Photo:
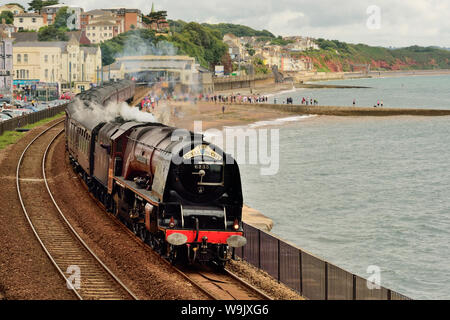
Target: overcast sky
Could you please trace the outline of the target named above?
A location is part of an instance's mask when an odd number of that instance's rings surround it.
[[[169,19],[212,23],[225,22],[243,24],[259,30],[266,29],[277,35],[296,35],[309,36],[317,38],[336,39],[353,43],[363,43],[384,46],[434,45],[450,47],[450,0],[444,0],[269,0],[165,0],[155,1],[155,10],[167,10]],[[64,0],[60,3],[82,6],[86,10],[98,8],[123,7],[125,2],[127,8],[139,8],[143,13],[147,13],[151,10],[152,0]],[[30,0],[19,0],[19,2],[26,5]]]

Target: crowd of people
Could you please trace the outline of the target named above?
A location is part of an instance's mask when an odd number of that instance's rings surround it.
[[[310,106],[314,105],[314,106],[318,105],[318,100],[314,98],[312,98],[306,97],[308,98],[302,97],[303,98],[299,101],[301,105],[307,105],[305,106],[312,105]],[[285,102],[283,99],[282,103],[285,104],[292,104],[294,103],[294,99],[292,97],[288,97]],[[277,104],[277,99],[275,98],[274,100],[274,104]]]
[[[153,112],[155,108],[159,103],[160,97],[156,95],[151,95],[153,96],[145,96],[144,99],[141,100],[139,108],[140,111],[151,112]]]
[[[223,95],[222,94],[216,95],[218,94],[212,95],[204,95],[200,94],[199,96],[199,100],[208,102],[221,103],[266,103],[268,102],[268,98],[267,96],[255,95],[242,95],[238,93],[239,94]]]

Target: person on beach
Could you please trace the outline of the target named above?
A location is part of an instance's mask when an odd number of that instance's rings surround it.
[[[277,104],[277,100],[278,99],[274,98],[274,104]]]
[[[225,111],[225,104],[224,106],[223,104],[222,109],[223,115]]]
[[[379,108],[380,104],[380,101],[378,99],[377,101],[377,105]]]
[[[380,102],[381,107],[383,107],[383,100],[381,100],[381,104]]]
[[[357,105],[356,104],[356,100],[354,98],[353,100],[353,106]]]

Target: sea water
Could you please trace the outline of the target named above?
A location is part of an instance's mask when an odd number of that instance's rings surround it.
[[[245,203],[273,219],[274,223],[273,233],[330,262],[351,272],[367,278],[368,266],[378,266],[381,270],[381,285],[416,299],[450,299],[450,117],[335,117],[319,116],[314,118],[299,118],[295,121],[289,121],[259,124],[280,129],[279,172],[271,176],[261,176],[259,166],[241,164],[241,170],[244,198]],[[447,89],[450,82],[450,77],[409,77],[351,81],[357,85],[375,81],[379,88],[396,87],[401,89],[401,84],[413,84],[418,90],[406,101],[396,99],[392,91],[390,100],[384,96],[384,101],[405,101],[400,107],[418,107],[412,101],[434,101],[429,107],[450,107],[448,91],[430,93],[439,81],[447,81]],[[353,89],[345,92],[337,90],[334,99],[342,102],[348,97],[356,96],[360,89]],[[326,97],[328,89],[324,89],[315,96]],[[446,86],[439,84],[441,90]]]
[[[304,89],[290,90],[278,95],[270,96],[268,102],[273,103],[275,98],[278,104],[282,104],[289,97],[294,98],[294,104],[300,104],[303,98],[318,100],[319,105],[334,106],[352,106],[355,99],[356,106],[368,107],[372,107],[379,102],[383,102],[384,107],[450,109],[450,75],[439,75],[437,76],[418,76],[398,77],[340,80],[314,83],[362,86],[370,88],[350,89]]]

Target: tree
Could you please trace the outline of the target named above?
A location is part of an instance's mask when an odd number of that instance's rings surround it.
[[[224,72],[225,74],[229,74],[233,71],[233,67],[230,55],[228,54],[230,53],[226,53],[222,56],[221,63],[224,67]]]
[[[14,16],[12,12],[10,11],[3,11],[0,15],[0,21],[1,23],[2,19],[5,19],[5,23],[8,24],[13,24],[14,18]]]
[[[147,15],[147,19],[152,23],[152,22],[156,22],[157,23],[162,21],[166,21],[167,13],[167,11],[155,11],[157,12],[152,12]]]
[[[28,10],[32,10],[40,13],[42,7],[58,4],[60,2],[57,0],[49,0],[45,1],[41,0],[33,0],[27,5],[29,6]]]
[[[53,25],[49,25],[51,26],[45,26],[39,29],[38,34],[38,41],[68,41],[68,37],[65,32],[66,31],[62,28],[57,28]]]
[[[68,11],[68,7],[62,7],[62,8],[58,10],[55,16],[55,20],[53,24],[56,27],[54,28],[61,29],[59,28],[67,29],[68,25],[76,25],[73,23],[68,23],[69,18],[71,15],[70,11],[69,13]]]

